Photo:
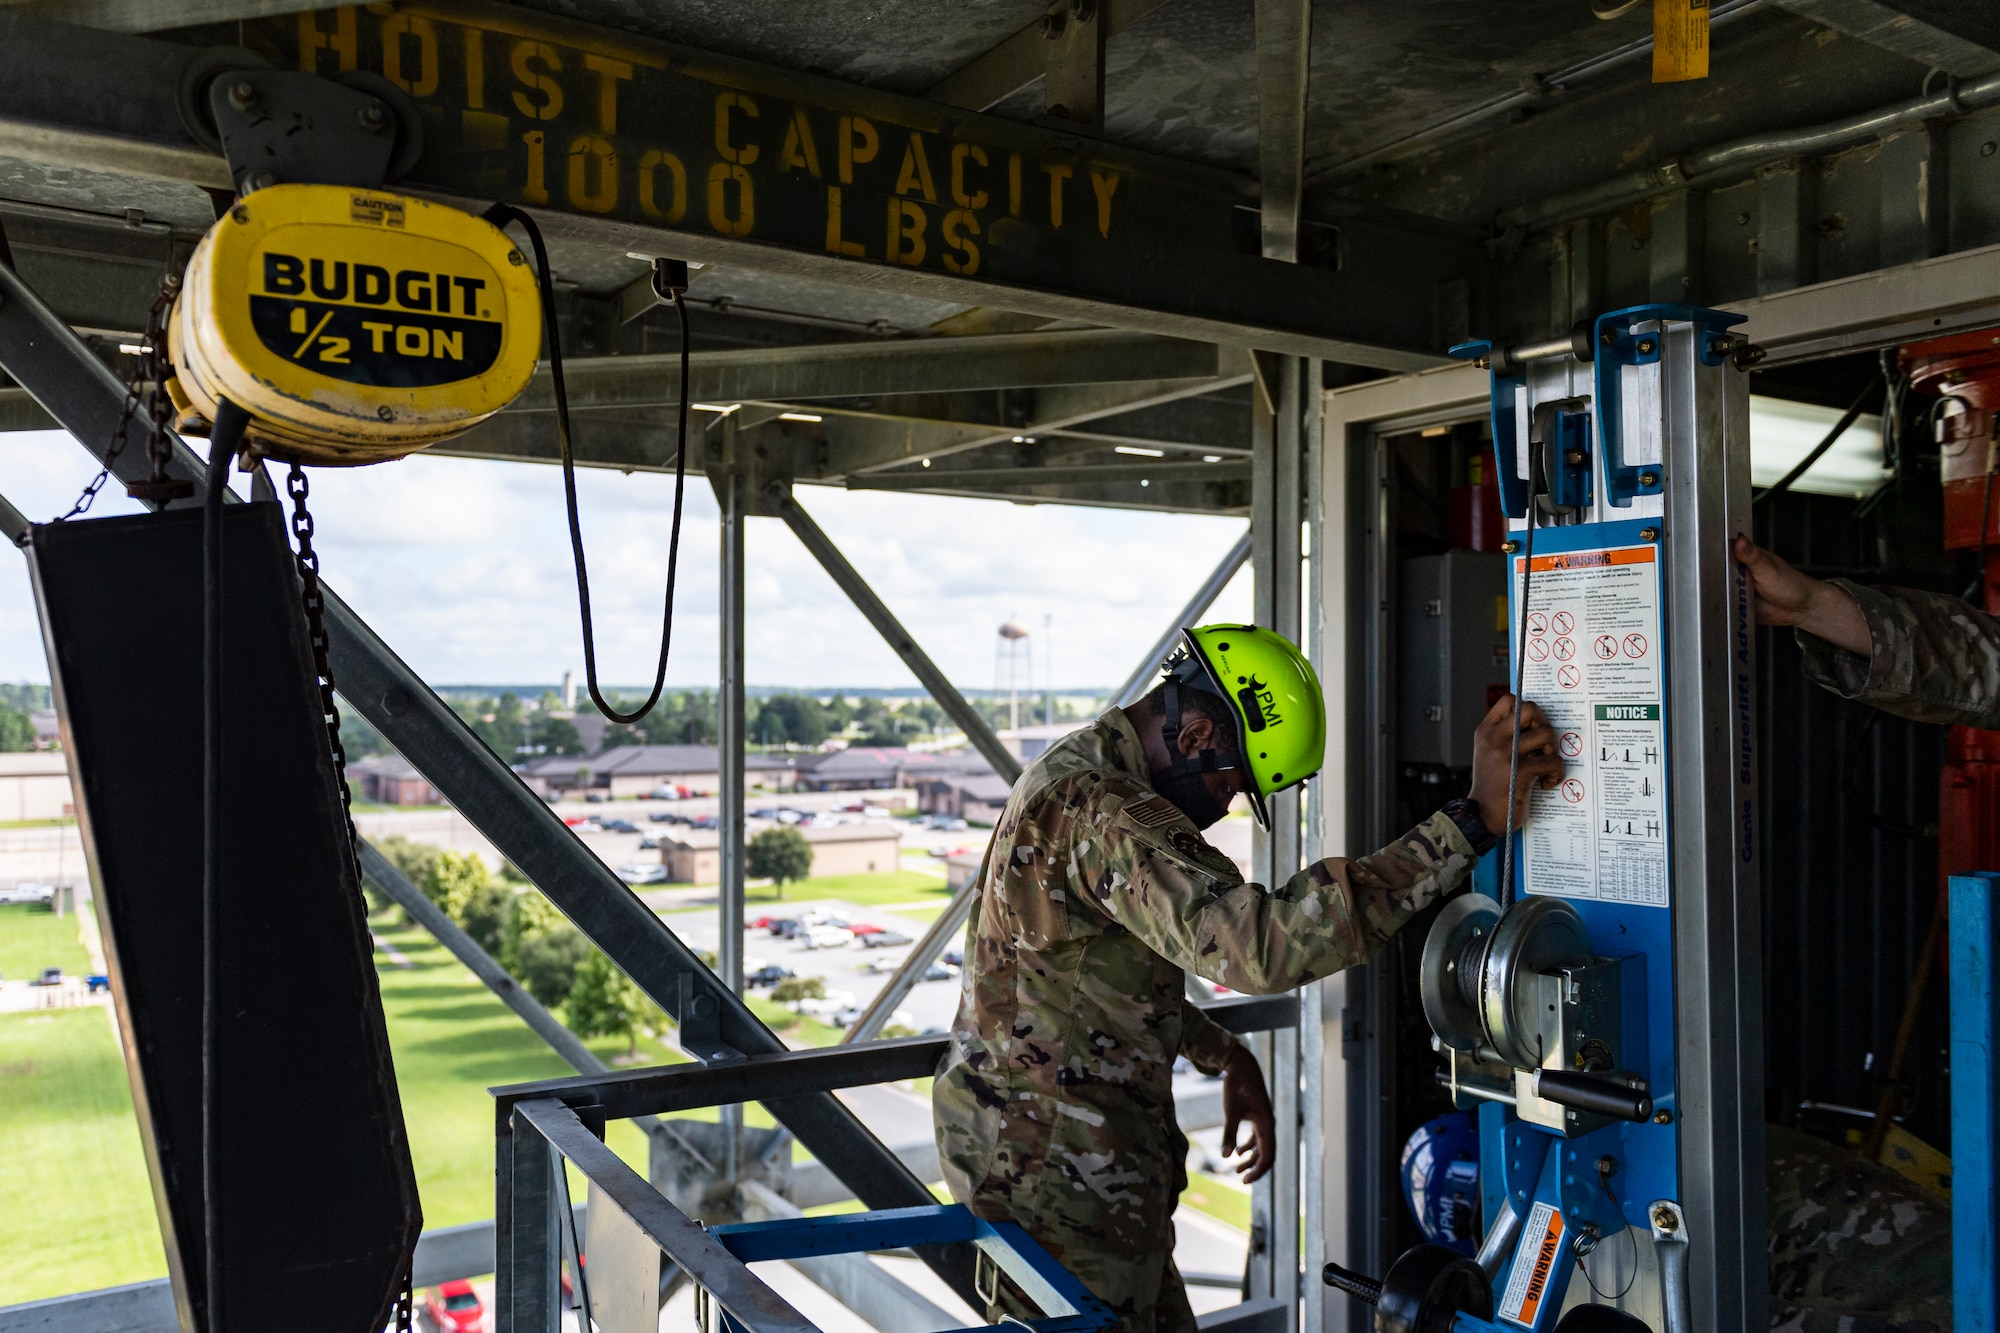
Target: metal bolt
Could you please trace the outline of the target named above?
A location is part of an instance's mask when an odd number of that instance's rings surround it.
[[[377,132],[384,128],[388,123],[387,109],[379,102],[371,101],[360,109],[357,115],[359,125],[366,131]]]
[[[1651,1220],[1655,1228],[1662,1232],[1671,1234],[1678,1231],[1679,1218],[1675,1210],[1669,1206],[1663,1204],[1655,1207],[1651,1215]]]
[[[1096,16],[1097,10],[1097,0],[1070,0],[1069,9],[1070,15],[1077,21],[1081,23],[1091,22]]]
[[[1618,1164],[1616,1158],[1609,1155],[1604,1155],[1595,1160],[1594,1167],[1601,1176],[1608,1176],[1616,1174]]]
[[[258,99],[257,89],[249,81],[239,81],[229,89],[228,98],[231,105],[239,111],[244,111],[255,105]]]
[[[1060,38],[1066,27],[1066,16],[1060,12],[1053,12],[1044,15],[1040,21],[1040,33],[1046,39],[1055,40]]]
[[[1655,527],[1650,526],[1641,529],[1640,534],[1641,540],[1650,542],[1657,540],[1660,531]]]
[[[1563,460],[1566,465],[1573,467],[1581,466],[1585,460],[1585,456],[1582,450],[1578,449],[1565,450]]]
[[[1482,356],[1475,359],[1473,363],[1477,369],[1485,370],[1490,369],[1490,357]]]
[[[517,249],[509,250],[508,261],[511,265],[520,266],[526,263],[524,255]]]
[[[1985,141],[1981,146],[1980,151],[1981,157],[1991,157],[1995,154],[1996,150],[2000,150],[2000,144],[1996,144],[1996,141]]]
[[[268,169],[260,169],[248,173],[243,177],[240,192],[246,194],[272,187],[279,183],[279,179],[275,173]]]
[[[1656,343],[1651,339],[1642,339],[1637,344],[1637,351],[1643,355],[1649,355],[1656,349]]]
[[[1608,328],[1601,333],[1600,338],[1603,345],[1607,347],[1615,346],[1617,338],[1617,334],[1615,330]]]
[[[239,204],[231,209],[230,216],[232,220],[240,224],[247,223],[250,217],[248,209]]]
[[[1666,1125],[1671,1123],[1673,1119],[1673,1113],[1667,1110],[1662,1109],[1655,1112],[1653,1119],[1653,1123],[1660,1125]]]
[[[1501,545],[1501,549],[1503,553],[1511,555],[1517,552],[1520,548],[1520,543],[1512,540],[1506,540]]]
[[[390,406],[385,404],[378,407],[377,412],[378,417],[385,421],[393,421],[395,416],[394,409]]]
[[[1641,486],[1650,487],[1657,485],[1659,481],[1657,473],[1648,471],[1639,473],[1638,481]]]

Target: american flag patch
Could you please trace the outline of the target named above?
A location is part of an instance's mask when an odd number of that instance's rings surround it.
[[[1146,828],[1160,828],[1179,819],[1183,816],[1179,808],[1165,798],[1156,794],[1123,806],[1123,813],[1135,823]]]

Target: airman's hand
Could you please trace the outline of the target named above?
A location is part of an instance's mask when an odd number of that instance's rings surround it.
[[[1249,1132],[1243,1143],[1244,1160],[1235,1166],[1245,1185],[1264,1177],[1275,1162],[1276,1128],[1274,1113],[1257,1060],[1247,1047],[1237,1046],[1225,1067],[1223,1093],[1224,1129],[1221,1147],[1225,1156],[1236,1156],[1239,1124]]]
[[[1502,835],[1509,826],[1506,795],[1510,765],[1509,744],[1513,729],[1515,697],[1510,694],[1501,697],[1475,730],[1472,799],[1479,807],[1482,821],[1493,834]],[[1556,734],[1542,711],[1532,700],[1522,704],[1517,787],[1514,794],[1513,828],[1521,827],[1525,819],[1529,793],[1536,786],[1552,790],[1561,779],[1566,768],[1556,752]]]
[[[1801,573],[1776,554],[1762,550],[1746,537],[1737,537],[1734,544],[1734,555],[1751,577],[1757,624],[1800,628],[1842,648],[1868,657],[1873,651],[1866,620],[1854,598],[1839,586]]]

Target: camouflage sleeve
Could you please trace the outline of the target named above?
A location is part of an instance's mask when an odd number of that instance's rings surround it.
[[[1239,1045],[1235,1036],[1207,1017],[1200,1007],[1191,1000],[1184,1000],[1179,1054],[1186,1057],[1200,1072],[1213,1075],[1222,1073],[1231,1054]]]
[[[1795,635],[1804,653],[1804,671],[1812,680],[1838,694],[1915,721],[1963,725],[1983,729],[2000,728],[2000,619],[1944,595],[1899,588],[1873,588],[1835,579],[1860,605],[1871,638],[1871,652],[1866,658],[1800,630]]]
[[[1332,858],[1312,864],[1272,890],[1244,882],[1231,861],[1211,846],[1171,803],[1142,787],[1121,792],[1117,784],[1106,784],[1089,814],[1098,834],[1074,843],[1074,871],[1100,909],[1162,956],[1218,984],[1251,994],[1278,993],[1366,961],[1408,917],[1463,884],[1476,858],[1464,834],[1441,812],[1379,852],[1355,859]]]

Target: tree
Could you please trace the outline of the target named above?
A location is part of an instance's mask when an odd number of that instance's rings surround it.
[[[419,842],[401,835],[393,835],[377,840],[376,846],[383,856],[413,884],[421,888],[428,882],[432,864],[441,854],[441,849],[431,844]]]
[[[426,895],[455,921],[462,924],[466,905],[476,892],[491,885],[491,878],[483,859],[475,852],[440,851],[431,863],[427,875],[420,885]]]
[[[772,879],[781,898],[785,882],[805,879],[810,873],[813,858],[810,844],[798,829],[786,827],[764,830],[750,839],[746,848],[746,869],[751,877]]]
[[[827,721],[824,710],[816,699],[790,694],[778,694],[765,699],[760,706],[753,733],[769,742],[796,744],[816,748],[826,739]]]
[[[529,725],[527,746],[536,752],[554,755],[572,755],[581,753],[582,747],[578,731],[571,721],[542,713]]]
[[[591,947],[588,942],[545,897],[538,893],[518,894],[514,910],[504,929],[499,961],[535,998],[552,1007],[565,1001],[575,980],[576,971]]]
[[[825,999],[826,990],[824,978],[816,976],[784,978],[775,985],[772,992],[772,1000],[781,1004],[789,1004],[808,999]]]
[[[503,884],[488,883],[478,888],[470,895],[456,920],[471,938],[490,954],[498,955],[503,947],[508,926],[516,910],[516,891]]]
[[[643,996],[636,986],[600,951],[591,949],[576,968],[573,982],[565,1002],[565,1013],[570,1027],[584,1037],[624,1036],[628,1043],[627,1055],[636,1054],[636,1032],[643,1005]]]
[[[0,751],[15,752],[32,750],[34,742],[34,731],[28,712],[0,706]]]

